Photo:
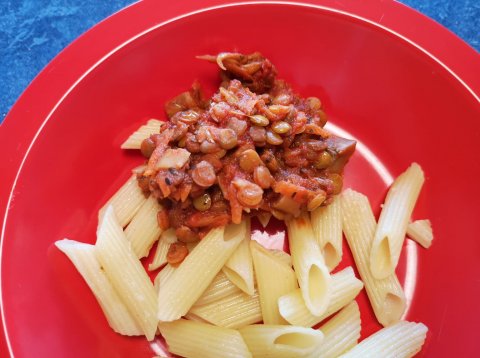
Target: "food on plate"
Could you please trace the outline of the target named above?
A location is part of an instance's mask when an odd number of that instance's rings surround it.
[[[340,201],[338,197],[333,200],[331,204],[327,206],[322,206],[312,211],[311,216],[312,227],[315,239],[321,250],[326,264],[329,270],[332,271],[340,262],[342,258],[342,219],[341,214]]]
[[[431,224],[430,220],[417,220],[408,224],[407,231],[407,235],[421,245],[426,248],[430,247],[432,243],[433,239],[433,233]]]
[[[245,223],[241,223],[236,225],[212,229],[199,243],[171,275],[171,276],[160,289],[158,297],[157,318],[161,321],[171,321],[180,318],[188,312],[195,302],[202,294],[244,238],[247,232]],[[184,291],[188,287],[188,294]]]
[[[239,330],[253,357],[276,357],[280,358],[303,357],[313,352],[314,349],[322,344],[324,337],[322,331],[309,328],[295,326],[281,325],[276,325],[256,324],[243,327]]]
[[[251,251],[253,259],[256,282],[260,298],[260,302],[264,324],[287,324],[288,322],[281,316],[278,305],[278,299],[289,292],[298,288],[298,285],[294,270],[290,265],[285,265],[283,261],[274,255],[268,250],[255,241],[251,241]]]
[[[374,237],[377,224],[367,197],[348,188],[342,195],[343,230],[347,241],[352,253],[355,263],[365,287],[371,305],[378,321],[385,326],[397,321],[402,317],[406,307],[406,297],[395,273],[388,276],[383,279],[376,279],[370,269],[369,261],[372,244]]]
[[[292,256],[293,265],[298,281],[304,302],[310,312],[317,316],[323,313],[326,309],[330,301],[332,288],[331,277],[323,256],[314,237],[312,226],[308,215],[303,215],[298,218],[293,218],[286,222],[288,231],[288,237],[289,245]]]
[[[308,308],[303,297],[300,289],[293,290],[278,299],[278,306],[280,314],[289,324],[300,326],[309,327],[315,326],[326,318],[339,310],[354,299],[364,286],[362,282],[356,278],[352,267],[347,267],[331,276],[332,285],[330,297],[328,305],[324,311],[319,315],[314,315]]]
[[[217,62],[222,70],[222,85],[210,102],[204,101],[198,85],[166,104],[170,122],[149,121],[129,137],[121,147],[140,150],[148,159],[147,163],[135,168],[129,179],[100,209],[96,243],[92,245],[65,239],[56,242],[56,246],[70,259],[93,292],[111,328],[119,334],[130,336],[144,335],[151,342],[161,333],[170,353],[186,357],[344,357],[377,356],[411,357],[420,350],[425,340],[427,328],[424,324],[404,321],[407,300],[394,270],[399,253],[384,249],[384,239],[377,248],[379,236],[402,243],[406,233],[427,248],[433,238],[430,220],[410,221],[423,181],[423,170],[414,162],[391,186],[377,224],[367,196],[350,189],[342,191],[343,169],[354,149],[355,142],[336,137],[324,130],[324,113],[317,99],[300,99],[284,82],[277,80],[275,66],[259,54],[223,53],[215,57],[205,55],[201,58]],[[290,253],[266,248],[251,237],[251,219],[256,216],[266,227],[272,215],[285,221]],[[364,287],[378,323],[385,327],[359,343],[361,329],[360,310],[355,298]],[[360,280],[351,266],[336,268],[342,261],[343,234],[352,253]],[[383,265],[378,276],[371,271],[372,259],[391,260],[393,268]],[[263,142],[254,139],[260,130],[264,135]],[[156,276],[153,283],[145,267]],[[270,138],[267,133],[279,134]]]
[[[404,321],[400,321],[392,325],[384,328],[369,337],[341,356],[342,358],[365,357],[374,357],[378,356],[389,357],[411,357],[420,351],[425,339],[428,329],[424,324]]]
[[[208,101],[204,98],[199,84],[195,83],[190,91],[180,94],[165,105],[169,120],[160,127],[160,132],[152,134],[141,142],[140,149],[148,159],[146,166],[138,175],[139,184],[144,192],[160,200],[164,208],[159,219],[163,229],[173,227],[179,240],[186,242],[198,240],[212,228],[240,222],[243,217],[271,214],[280,219],[285,220],[328,204],[341,191],[343,180],[343,169],[355,149],[355,141],[338,137],[324,129],[327,118],[320,100],[314,97],[303,98],[296,94],[285,81],[277,79],[277,70],[271,62],[258,53],[247,55],[236,53],[222,53],[217,56],[203,56],[202,58],[217,62],[221,69],[222,82],[217,92]],[[132,136],[123,146],[131,149]],[[145,134],[148,124],[139,130]]]
[[[380,216],[372,245],[370,256],[370,269],[374,277],[378,279],[384,278],[390,275],[394,272],[397,265],[407,229],[413,210],[421,189],[424,182],[424,173],[418,164],[413,163],[406,171],[396,178],[388,193]]]
[[[310,358],[316,358],[320,357],[325,358],[336,358],[356,345],[360,337],[361,327],[360,311],[358,305],[354,299],[337,314],[326,323],[319,328],[324,335],[324,340],[322,344],[307,357]]]

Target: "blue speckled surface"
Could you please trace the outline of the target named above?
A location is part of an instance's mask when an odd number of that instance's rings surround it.
[[[132,0],[111,0],[105,1],[89,0],[0,0],[0,123],[15,101],[32,80],[50,60],[54,58],[60,51],[77,37],[101,20],[133,2]],[[402,2],[416,9],[440,23],[454,32],[480,52],[480,0],[403,0]]]

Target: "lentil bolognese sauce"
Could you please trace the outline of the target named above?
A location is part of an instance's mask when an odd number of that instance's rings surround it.
[[[321,101],[316,97],[302,98],[285,82],[276,78],[277,71],[274,65],[260,54],[221,53],[217,56],[201,56],[202,59],[217,63],[221,70],[221,86],[209,101],[204,98],[199,84],[195,82],[190,90],[179,95],[165,105],[168,120],[157,133],[142,141],[141,152],[148,160],[143,172],[137,174],[139,185],[144,192],[158,198],[165,209],[159,212],[158,219],[161,229],[174,228],[178,239],[183,242],[192,242],[200,239],[213,227],[224,226],[231,222],[240,224],[243,215],[255,216],[270,215],[282,220],[298,216],[303,211],[310,211],[322,205],[329,205],[334,195],[341,191],[343,180],[343,169],[355,149],[355,141],[337,137],[323,128],[327,120]]]

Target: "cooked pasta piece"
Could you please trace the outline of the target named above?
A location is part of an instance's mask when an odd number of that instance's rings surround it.
[[[124,227],[131,221],[146,199],[137,182],[136,176],[134,173],[127,181],[108,201],[100,210],[98,217],[100,223],[106,209],[109,205],[113,206],[116,218],[121,226]]]
[[[332,276],[332,290],[330,302],[323,314],[316,316],[311,314],[306,305],[300,290],[293,291],[279,298],[278,302],[280,313],[290,324],[307,327],[312,327],[340,309],[351,301],[356,297],[363,287],[363,283],[355,277],[354,271],[350,266],[333,275]]]
[[[424,343],[428,329],[424,324],[404,321],[400,321],[388,327],[382,329],[361,342],[341,357],[347,358],[354,357],[371,357],[394,358],[404,358],[413,357],[421,348]]]
[[[433,238],[433,233],[431,224],[430,220],[417,220],[410,223],[407,228],[407,235],[422,246],[428,248],[431,246]]]
[[[213,280],[197,301],[195,302],[194,306],[202,305],[206,305],[218,300],[222,299],[233,294],[240,292],[240,289],[230,281],[224,273],[220,271]]]
[[[118,294],[140,326],[148,340],[153,340],[157,327],[158,320],[156,316],[157,300],[157,296],[154,288],[148,276],[141,263],[131,248],[129,241],[126,238],[122,229],[115,216],[113,206],[109,205],[106,209],[102,219],[97,230],[97,241],[95,246],[98,259],[106,274]]]
[[[160,287],[163,287],[168,279],[170,278],[173,273],[177,268],[177,267],[176,267],[169,264],[165,265],[163,269],[159,271],[157,275],[154,280],[154,285],[156,292],[159,292]]]
[[[324,334],[324,342],[313,352],[306,358],[335,358],[347,351],[356,345],[360,337],[361,327],[360,311],[358,305],[354,300],[348,305],[346,306],[338,313],[326,323],[320,327],[320,331]]]
[[[239,330],[254,358],[270,358],[268,357],[282,358],[303,357],[311,353],[321,345],[323,340],[323,335],[321,331],[309,328],[283,325],[271,325],[257,324],[244,327]]]
[[[298,288],[296,277],[292,268],[284,263],[255,241],[251,240],[250,245],[252,253],[256,279],[263,319],[265,324],[287,324],[287,322],[280,314],[277,302],[278,298]]]
[[[241,224],[237,225],[233,224],[223,228],[219,228],[213,229],[207,234],[184,260],[166,281],[164,285],[160,285],[158,300],[158,319],[161,321],[172,321],[178,319],[182,316],[187,313],[209,285],[228,259],[238,246],[245,236],[246,226]]]
[[[242,225],[246,225],[245,236],[243,240],[228,260],[222,269],[224,273],[229,279],[233,283],[243,291],[249,295],[254,295],[254,279],[252,258],[249,246],[251,233],[250,226],[250,219],[247,219],[242,222]]]
[[[159,237],[162,231],[159,226],[157,220],[157,213],[163,208],[154,197],[151,196],[146,199],[127,227],[124,231],[127,238],[131,243],[133,251],[135,252],[138,258],[142,258],[148,256],[150,249],[154,243]]]
[[[315,240],[309,217],[306,215],[287,221],[288,237],[293,264],[305,304],[309,311],[314,315],[318,316],[325,312],[330,300],[331,292],[331,278],[328,269],[325,264],[323,256]]]
[[[331,271],[339,264],[342,258],[342,241],[343,237],[342,232],[342,225],[341,206],[339,198],[337,196],[330,205],[320,207],[311,212],[311,222],[315,238],[323,254],[327,268]]]
[[[150,136],[150,135],[155,134],[160,132],[160,129],[164,122],[154,119],[150,119],[145,125],[143,125],[133,133],[127,139],[121,146],[122,149],[140,149],[142,141]]]
[[[181,319],[171,322],[163,322],[159,324],[159,328],[160,332],[166,341],[170,352],[188,358],[244,358],[252,357],[240,333],[236,330],[212,325],[205,323]]]
[[[177,242],[177,238],[175,234],[175,229],[171,228],[163,232],[162,232],[159,240],[157,246],[156,250],[155,255],[151,263],[149,264],[148,269],[151,271],[159,268],[167,263],[167,254],[171,244]]]
[[[378,279],[385,278],[394,273],[399,259],[409,221],[424,181],[424,173],[418,164],[413,163],[406,171],[396,178],[388,192],[381,212],[371,248],[370,255],[370,269],[374,277]]]
[[[401,317],[406,307],[406,299],[402,288],[395,273],[383,279],[376,279],[370,270],[369,260],[370,256],[370,250],[375,232],[376,222],[370,204],[367,197],[350,189],[344,191],[341,197],[342,205],[343,229],[349,246],[361,278],[365,286],[366,291],[377,319],[382,325],[386,326],[398,321]]]
[[[284,251],[283,250],[269,249],[269,252],[279,259],[281,261],[287,265],[291,267],[293,266],[291,255],[290,255]]]
[[[188,320],[199,322],[203,323],[210,324],[209,322],[205,320],[190,312],[188,312],[188,313],[184,315],[184,318]]]
[[[92,291],[105,315],[110,327],[116,332],[121,334],[130,336],[143,335],[143,331],[123,302],[103,270],[96,256],[96,251],[93,245],[78,242],[71,240],[66,239],[55,242],[55,245],[69,258]]]
[[[244,326],[262,321],[262,315],[258,293],[256,291],[253,296],[248,295],[242,291],[238,290],[238,291],[228,296],[204,305],[198,306],[193,306],[190,312],[203,319],[215,325],[224,327],[237,329]]]
[[[140,165],[136,167],[131,170],[132,174],[141,174],[145,171],[146,167],[146,164],[141,164],[143,165]]]

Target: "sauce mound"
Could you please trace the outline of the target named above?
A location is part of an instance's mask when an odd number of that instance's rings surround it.
[[[247,55],[236,53],[222,53],[217,56],[202,56],[201,58],[219,64],[222,83],[210,100],[205,99],[198,83],[194,83],[191,89],[168,102],[165,107],[169,120],[161,128],[160,133],[152,135],[143,141],[141,151],[148,159],[146,167],[138,176],[138,184],[145,193],[150,193],[160,200],[165,209],[158,214],[159,223],[162,228],[174,228],[179,240],[185,242],[195,241],[203,237],[211,228],[225,225],[231,222],[240,223],[242,215],[265,217],[272,215],[281,220],[286,220],[330,203],[333,197],[341,191],[343,180],[343,169],[355,149],[355,141],[349,140],[335,136],[323,128],[327,120],[321,101],[316,97],[302,98],[293,92],[289,84],[276,78],[277,72],[273,64],[259,53]]]

